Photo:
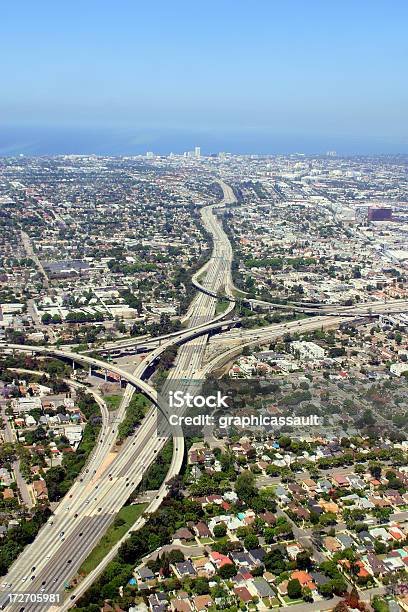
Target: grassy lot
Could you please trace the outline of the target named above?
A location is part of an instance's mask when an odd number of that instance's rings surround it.
[[[122,395],[109,395],[104,397],[104,400],[106,403],[109,411],[115,411],[118,409],[122,399]]]
[[[240,290],[234,287],[233,292],[234,297],[240,297],[245,298],[247,294],[247,293]]]
[[[216,307],[215,314],[220,314],[226,311],[226,310],[230,303],[229,300],[221,299],[219,299],[216,304]]]
[[[278,607],[280,606],[280,602],[278,598],[274,597],[275,598],[268,598],[266,597],[262,599],[262,600],[265,606],[267,607],[271,606],[272,607]]]
[[[135,505],[126,506],[121,509],[116,517],[114,522],[80,567],[79,574],[87,574],[95,568],[103,559],[113,547],[133,525],[143,512],[148,504],[137,504]]]
[[[205,545],[213,543],[213,540],[210,538],[199,538],[199,540],[200,544]]]
[[[304,603],[303,599],[292,599],[288,596],[284,596],[283,598],[287,605],[293,605],[301,603]]]
[[[205,277],[208,271],[206,270],[204,271],[196,277],[197,282],[199,282],[200,283]]]

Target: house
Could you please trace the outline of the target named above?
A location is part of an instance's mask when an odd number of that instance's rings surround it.
[[[14,494],[13,490],[9,488],[5,488],[3,491],[3,499],[5,500],[9,500],[14,498]]]
[[[179,579],[190,577],[193,577],[197,574],[190,560],[187,560],[183,562],[175,563],[172,567],[174,572]]]
[[[398,526],[394,525],[390,527],[389,527],[388,531],[391,536],[396,540],[402,540],[405,538],[404,534]]]
[[[369,552],[366,557],[366,564],[370,572],[375,576],[381,576],[387,572],[387,568],[375,553]]]
[[[378,527],[371,530],[370,533],[371,536],[377,539],[379,539],[385,542],[389,541],[393,539],[393,537],[385,528],[381,527]]]
[[[296,498],[296,497],[303,498],[305,495],[305,491],[299,484],[295,483],[292,483],[288,485],[288,489],[291,494]]]
[[[308,503],[308,507],[311,513],[319,515],[323,514],[324,511],[323,511],[322,507],[312,500],[311,499]]]
[[[342,551],[343,550],[355,546],[355,543],[353,539],[347,534],[346,534],[341,533],[336,535],[337,540],[340,542]]]
[[[258,548],[256,549],[252,549],[248,551],[249,554],[252,560],[254,565],[261,565],[263,561],[264,555],[265,557],[266,551],[262,548]]]
[[[60,424],[65,424],[70,422],[70,416],[66,414],[63,414],[59,413],[55,417]]]
[[[313,580],[312,576],[307,572],[302,570],[299,570],[292,572],[291,577],[292,581],[293,580],[297,579],[300,583],[303,589],[305,587],[310,588],[311,591],[316,591],[317,587]]]
[[[31,427],[36,426],[37,422],[36,421],[31,415],[27,415],[25,418],[25,422],[27,427]]]
[[[292,352],[298,355],[301,361],[308,361],[319,360],[324,359],[325,354],[325,350],[314,342],[304,341],[293,341],[290,346]]]
[[[337,538],[330,536],[328,536],[323,539],[324,547],[331,553],[333,554],[341,550],[342,550],[342,546],[340,542],[339,542]]]
[[[317,586],[318,587],[331,581],[331,579],[320,572],[310,572],[310,576],[311,576],[313,581]]]
[[[332,489],[332,485],[329,480],[325,479],[319,479],[317,482],[317,487],[316,491],[320,493],[327,493]]]
[[[199,538],[211,538],[211,533],[206,523],[202,521],[200,521],[194,526],[194,530]]]
[[[212,551],[209,556],[210,561],[219,569],[221,567],[228,564],[232,564],[232,563],[231,559],[227,556],[222,554],[215,551]]]
[[[287,589],[289,580],[284,580],[277,586],[278,592],[282,597],[287,596],[288,592]]]
[[[255,589],[255,593],[258,597],[262,598],[267,597],[274,597],[275,594],[271,587],[266,580],[262,577],[256,577],[248,584],[248,588],[251,590]]]
[[[33,487],[35,495],[37,500],[44,500],[48,499],[48,491],[45,480],[35,480],[33,483]]]
[[[368,497],[369,501],[370,501],[374,504],[375,508],[384,508],[391,507],[391,501],[388,499],[383,498],[377,495]]]
[[[281,486],[281,485],[277,485],[275,489],[275,495],[281,503],[285,504],[289,503],[290,499],[289,500],[288,494],[284,487]]]
[[[266,512],[260,514],[259,516],[267,525],[271,526],[275,525],[276,521],[276,519],[275,515],[271,512],[267,510]]]
[[[325,513],[332,513],[337,514],[339,511],[339,505],[332,501],[327,501],[323,499],[318,500],[318,505],[322,508]]]
[[[204,611],[213,605],[213,600],[211,596],[209,595],[200,595],[195,597],[194,597],[192,601],[193,601],[194,611],[199,612]]]
[[[207,557],[200,557],[192,560],[192,564],[195,571],[198,576],[210,578],[215,574],[215,569],[213,564],[209,561]]]
[[[401,558],[400,556],[391,556],[391,553],[389,556],[383,559],[383,563],[390,572],[398,571],[406,568],[405,564]]]
[[[363,543],[368,550],[372,550],[374,546],[374,541],[375,539],[368,531],[364,530],[357,534],[357,538]]]
[[[239,599],[245,604],[251,601],[252,601],[252,597],[253,597],[249,591],[246,587],[234,587],[234,592],[237,598]]]
[[[360,578],[367,578],[371,575],[364,566],[362,562],[363,561],[357,560],[354,565],[358,567],[357,577]],[[347,559],[343,559],[339,561],[339,564],[345,567],[347,571],[350,571],[351,567],[350,561]]]
[[[366,487],[366,483],[360,478],[356,475],[349,475],[348,478],[350,484],[353,489],[358,490],[364,490]]]
[[[171,602],[171,608],[172,612],[191,612],[193,609],[189,599],[185,599],[173,599]]]
[[[364,510],[371,510],[375,508],[375,506],[368,498],[364,497],[359,497],[358,502],[357,500],[356,506]]]
[[[311,493],[315,493],[317,488],[317,483],[313,480],[309,478],[306,478],[301,481],[302,488],[303,487],[307,492]]]
[[[288,506],[288,508],[298,519],[303,521],[304,520],[306,521],[310,519],[310,511],[302,506],[298,505],[294,502]]]
[[[135,569],[134,574],[136,578],[139,582],[150,581],[155,579],[155,576],[153,572],[147,567],[146,566],[142,566],[141,568]]]
[[[5,468],[0,468],[0,485],[3,486],[9,486],[14,480],[14,478],[10,472]]]
[[[337,487],[346,488],[350,486],[350,483],[347,477],[341,474],[337,474],[332,477],[332,479],[333,485]]]
[[[231,579],[234,584],[238,585],[247,584],[247,581],[251,580],[253,577],[250,571],[246,570],[244,568],[239,571],[238,571],[236,575]]]
[[[390,489],[384,492],[384,497],[388,500],[389,500],[392,505],[397,507],[402,506],[406,505],[405,504],[404,500],[400,494],[399,491]]]
[[[193,535],[190,530],[184,527],[183,527],[181,528],[180,528],[173,534],[172,538],[173,542],[175,540],[187,541],[193,539]]]
[[[230,555],[233,562],[240,568],[251,568],[254,564],[252,559],[249,553],[243,552],[231,552]]]
[[[166,594],[161,592],[159,592],[148,596],[149,609],[153,612],[165,612],[168,607],[168,602]]]

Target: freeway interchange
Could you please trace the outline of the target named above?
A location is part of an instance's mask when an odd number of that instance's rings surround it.
[[[115,457],[109,462],[109,456],[117,431],[104,422],[98,447],[80,476],[56,509],[53,516],[41,530],[34,542],[27,547],[13,565],[1,584],[1,605],[11,609],[22,609],[18,604],[8,604],[8,592],[62,592],[67,581],[71,580],[84,560],[111,523],[165,443],[166,437],[157,435],[155,413],[152,407],[135,434],[129,438]],[[189,312],[188,324],[170,378],[188,380],[200,367],[207,340],[208,332],[214,324],[216,298],[201,291],[195,298]],[[85,355],[56,350],[49,347],[33,347],[4,344],[0,347],[4,350],[21,350],[60,357],[91,366],[104,368],[117,373],[133,387],[141,391],[157,406],[157,392],[146,382],[142,380],[143,374],[160,353],[176,341],[170,337],[130,374],[118,367]],[[214,237],[214,245],[212,255],[205,269],[206,281],[216,292],[222,289],[231,294],[231,269],[232,253],[228,239],[217,221],[210,206],[202,209],[203,222]],[[184,438],[180,435],[175,439],[173,457],[166,481],[180,471],[184,454]],[[147,510],[153,513],[169,491],[165,482]],[[235,202],[235,197],[229,186],[221,183],[225,194],[221,205]],[[84,588],[80,586],[59,609],[66,608],[73,604]],[[23,606],[26,611],[38,609],[38,604],[28,603]],[[123,415],[127,403],[122,401],[121,411]]]
[[[307,319],[250,330],[234,329],[238,322],[237,318],[228,318],[234,307],[234,288],[231,273],[232,247],[213,211],[217,208],[235,202],[234,192],[221,180],[224,197],[220,204],[203,207],[201,213],[203,224],[213,237],[213,251],[209,260],[192,280],[199,290],[189,309],[186,328],[181,331],[150,340],[142,339],[119,345],[119,349],[127,350],[132,347],[153,345],[153,349],[131,374],[116,365],[87,355],[49,347],[6,344],[0,344],[2,350],[23,351],[68,359],[75,363],[108,370],[118,374],[128,384],[119,410],[118,419],[122,419],[134,390],[139,390],[153,403],[139,428],[121,447],[118,453],[112,453],[117,434],[117,425],[109,423],[108,415],[104,412],[101,433],[94,452],[80,475],[32,544],[28,545],[3,579],[0,588],[0,603],[9,610],[37,610],[40,604],[8,604],[7,593],[20,593],[63,592],[65,584],[71,580],[84,560],[112,522],[166,442],[167,436],[157,434],[156,407],[162,410],[156,390],[144,379],[148,370],[168,347],[178,345],[178,354],[163,391],[175,381],[183,381],[181,390],[186,391],[209,372],[225,363],[239,353],[242,348],[271,340],[291,331],[303,332],[338,325],[351,317],[406,310],[408,305],[403,301],[385,304],[365,304],[353,307],[336,307],[332,310]],[[181,470],[184,454],[184,439],[180,431],[173,435],[173,458],[166,478],[155,498],[148,507],[146,513],[155,511],[168,493],[168,481]],[[116,554],[119,543],[99,565],[56,607],[60,610],[69,609]],[[217,346],[217,356],[204,365],[204,355],[210,332],[221,332],[228,344]],[[230,301],[226,311],[216,317],[217,296],[221,291]],[[139,528],[147,519],[143,515],[131,529]],[[114,346],[108,350],[118,350],[118,346]]]

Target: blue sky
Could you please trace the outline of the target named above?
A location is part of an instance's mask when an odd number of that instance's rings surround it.
[[[200,2],[172,0],[143,2],[135,0],[80,0],[24,1],[2,4],[0,24],[0,48],[2,92],[0,99],[0,126],[7,129],[32,127],[129,131],[134,147],[147,145],[151,134],[191,132],[215,139],[221,145],[238,138],[251,140],[255,134],[304,139],[310,137],[326,142],[369,142],[379,150],[407,150],[407,27],[408,5],[407,1],[325,0],[207,0]]]

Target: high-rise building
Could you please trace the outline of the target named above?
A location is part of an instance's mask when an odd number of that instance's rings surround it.
[[[198,146],[196,146],[195,149],[195,156],[196,158],[200,158],[201,154],[201,148]]]

